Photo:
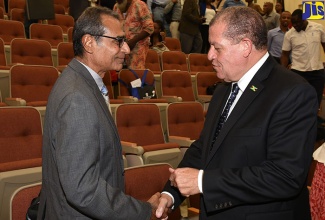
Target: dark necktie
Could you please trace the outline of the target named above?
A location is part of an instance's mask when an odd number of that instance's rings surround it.
[[[220,117],[218,122],[216,130],[212,143],[210,147],[210,151],[211,150],[216,140],[216,139],[220,132],[228,116],[231,106],[236,98],[237,94],[238,94],[239,88],[237,84],[238,83],[233,83],[232,86],[232,91],[228,100]]]

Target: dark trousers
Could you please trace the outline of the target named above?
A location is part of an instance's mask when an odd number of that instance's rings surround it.
[[[209,34],[209,25],[201,25],[200,28],[200,30],[202,38],[202,46],[201,53],[206,54],[208,53],[210,45],[208,40]]]
[[[318,102],[319,106],[320,106],[323,94],[324,86],[324,81],[325,83],[324,76],[324,69],[311,71],[307,71],[305,72],[292,69],[292,71],[298,74],[307,80],[315,89],[317,94]]]

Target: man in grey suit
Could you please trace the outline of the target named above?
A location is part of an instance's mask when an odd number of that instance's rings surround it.
[[[307,184],[307,177],[312,158],[316,135],[318,103],[315,90],[301,77],[278,64],[267,51],[267,28],[260,14],[251,8],[234,6],[220,11],[210,23],[209,40],[211,46],[208,55],[216,72],[217,76],[226,82],[217,85],[209,106],[204,127],[199,138],[191,145],[177,169],[170,169],[171,175],[165,187],[157,213],[158,218],[165,207],[177,207],[186,196],[200,194],[200,220],[311,220]]]
[[[143,219],[149,220],[158,204],[159,193],[155,194],[146,202],[139,201],[129,196],[124,194],[124,171],[122,157],[122,151],[119,136],[112,117],[108,108],[107,94],[102,94],[104,86],[102,79],[107,70],[121,70],[125,55],[131,51],[125,42],[125,36],[118,15],[105,7],[92,7],[86,9],[77,21],[74,27],[73,42],[75,57],[59,77],[49,97],[46,113],[43,138],[43,178],[38,218],[61,220],[66,219],[112,219],[116,220]]]

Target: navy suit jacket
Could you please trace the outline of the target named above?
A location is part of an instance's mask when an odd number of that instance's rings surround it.
[[[200,219],[237,220],[245,219],[254,220],[285,220],[310,219],[308,192],[306,185],[306,181],[316,137],[316,118],[318,107],[315,90],[301,77],[277,64],[270,55],[248,85],[224,125],[211,151],[210,147],[218,121],[231,89],[231,83],[220,84],[215,91],[208,110],[204,127],[198,140],[193,143],[187,151],[179,167],[191,167],[204,170],[203,181],[203,192],[201,196]],[[174,196],[176,206],[180,204],[183,198],[177,189],[172,187],[167,183],[164,189]]]

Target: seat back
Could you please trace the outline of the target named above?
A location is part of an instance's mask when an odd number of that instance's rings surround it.
[[[4,41],[0,38],[0,66],[6,66],[7,64],[5,53],[4,45]]]
[[[154,50],[153,49],[149,49],[147,55],[145,65],[146,68],[154,72],[160,73],[161,71],[160,62],[158,53]]]
[[[58,44],[62,42],[63,42],[63,32],[61,27],[57,25],[42,24],[38,23],[34,23],[30,25],[30,31],[29,31],[31,40],[32,39],[45,40],[49,42],[51,44],[52,48],[57,48]]]
[[[213,72],[214,70],[212,64],[212,62],[208,60],[207,54],[192,53],[188,55],[189,69],[189,70],[191,74],[195,74],[198,72]]]
[[[74,25],[74,18],[72,16],[68,15],[59,14],[55,14],[55,18],[51,20],[48,20],[48,24],[57,25],[61,27],[63,31],[64,34],[67,34],[68,28],[73,27]]]
[[[165,44],[170,51],[181,51],[181,45],[180,40],[176,38],[166,37],[165,38]]]
[[[67,65],[74,57],[73,44],[70,42],[61,42],[60,44],[59,42],[57,49],[58,65]]]
[[[54,10],[55,14],[64,14],[62,15],[66,14],[65,9],[66,8],[62,5],[58,4],[54,4]]]
[[[170,103],[168,106],[166,111],[167,115],[167,126],[168,136],[176,136],[187,137],[193,140],[197,140],[203,128],[204,122],[204,114],[203,108],[201,104],[197,102],[179,102],[177,103]]]
[[[54,0],[54,4],[58,5],[62,5],[64,7],[65,11],[66,15],[67,14],[69,10],[68,11],[69,7],[69,0]]]
[[[185,53],[184,53],[180,51],[165,51],[161,53],[161,58],[162,70],[175,70],[188,71],[187,59]]]
[[[18,39],[13,39],[11,43],[11,63],[13,64],[18,63],[34,65],[46,65],[53,66],[52,56],[51,51],[51,47],[50,43],[44,40],[32,39],[20,39],[16,38]]]
[[[124,83],[130,87],[130,82],[135,80],[137,79],[132,72],[128,69],[122,69],[119,73],[118,75],[119,79],[123,81]],[[119,82],[118,85],[118,91],[119,95],[124,96],[130,96],[130,93],[128,89],[123,83]],[[145,81],[148,85],[154,85],[155,83],[154,75],[152,71],[148,70],[147,75]],[[133,70],[136,72],[140,79],[142,78],[145,70],[140,70],[136,69],[138,70]]]
[[[165,96],[175,96],[182,97],[182,101],[195,101],[192,85],[190,73],[186,71],[167,70],[162,72],[161,77],[161,89],[162,97]]]
[[[107,88],[108,92],[109,99],[112,100],[114,97],[113,93],[113,89],[111,77],[111,72],[109,71],[107,71],[104,76],[103,78],[103,82]]]
[[[157,164],[152,164],[134,167],[126,168],[124,173],[125,179],[125,193],[139,200],[143,201],[147,201],[153,195],[157,192],[161,192],[169,178],[170,174],[168,169],[172,166],[166,163],[159,163]],[[177,220],[181,219],[180,212],[179,208],[176,208],[168,217],[169,220]]]
[[[123,141],[131,142],[135,143],[140,146],[157,144],[161,144],[165,143],[160,117],[160,113],[159,108],[156,104],[123,104],[118,106],[116,110],[115,120],[120,138]]]
[[[218,78],[215,72],[198,72],[195,78],[197,79],[195,80],[196,86],[195,84],[196,90],[195,88],[196,92],[197,90],[196,95],[207,95],[207,91],[206,93],[207,87],[214,85],[213,84],[215,83],[223,81],[222,80]]]
[[[3,6],[2,8],[0,4],[0,19],[4,19],[4,15],[5,13]]]
[[[25,9],[26,4],[26,0],[8,0],[8,12],[9,12],[14,8]]]
[[[13,20],[19,21],[23,23],[24,23],[25,17],[25,10],[20,8],[13,8],[12,10],[11,8],[10,15],[10,19]]]
[[[7,107],[5,108],[0,108],[0,147],[0,172],[27,168],[41,166],[42,148],[42,126],[40,113],[35,108],[27,107]]]
[[[0,38],[2,38],[5,44],[5,45],[9,45],[13,38],[26,38],[25,33],[25,31],[23,23],[18,21],[8,20],[0,19]]]
[[[73,42],[73,27],[69,27],[67,31],[68,40],[69,42]]]
[[[8,220],[20,220],[25,219],[26,213],[33,199],[39,195],[41,188],[41,182],[36,183],[23,186],[21,187],[16,190],[11,197],[10,208],[10,219]]]
[[[47,103],[48,97],[52,88],[56,81],[58,77],[58,73],[57,69],[52,66],[27,65],[26,65],[14,65],[10,70],[10,93],[11,97],[16,98],[22,98],[26,101],[27,105],[34,106],[45,106]]]

